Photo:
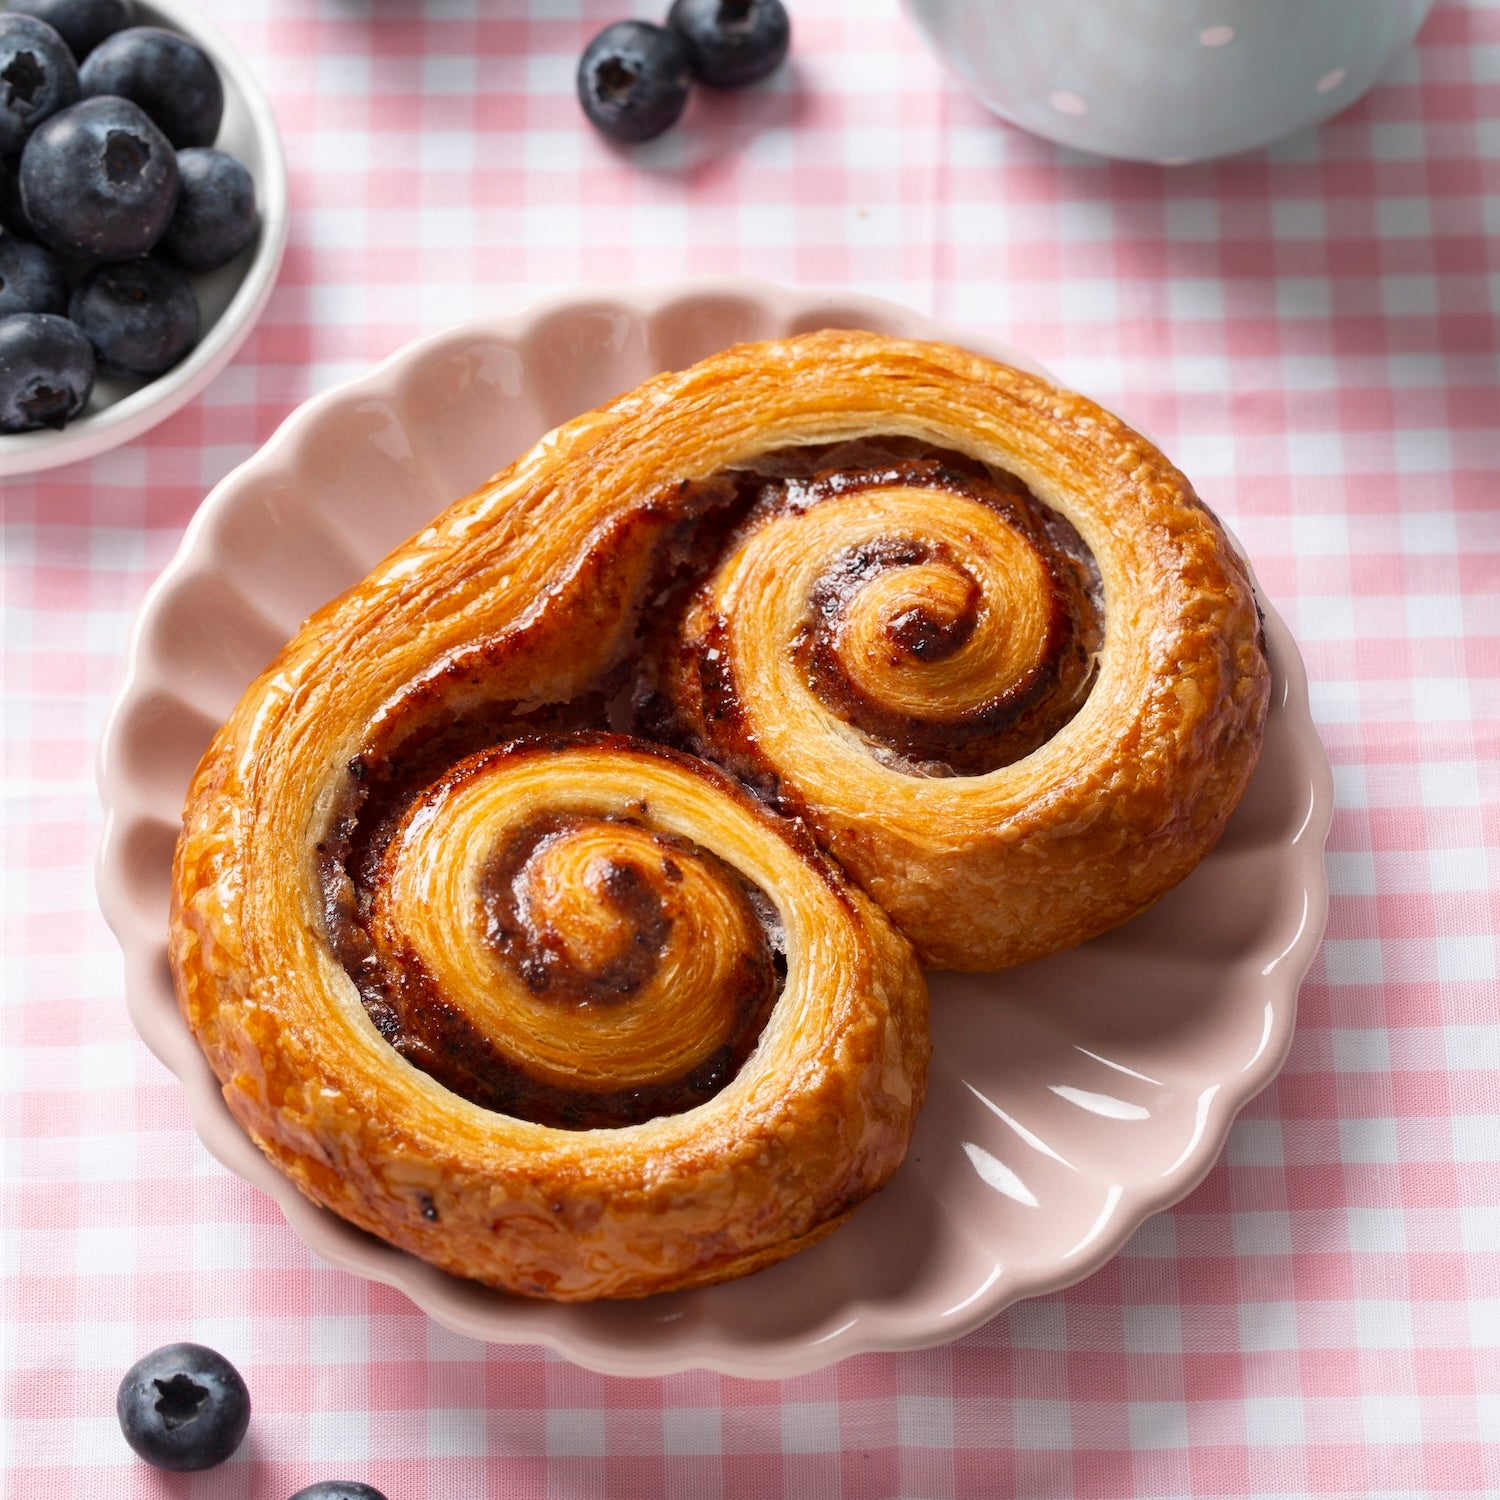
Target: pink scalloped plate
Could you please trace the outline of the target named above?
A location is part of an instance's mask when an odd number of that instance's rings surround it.
[[[961,343],[1000,360],[1037,368],[1014,349],[948,329],[892,304],[740,281],[669,288],[583,291],[499,320],[468,323],[414,343],[368,374],[310,401],[207,498],[136,620],[124,685],[104,733],[98,775],[107,819],[99,863],[99,900],[124,950],[129,1011],[146,1044],[182,1079],[198,1134],[221,1163],[276,1198],[294,1231],[325,1261],[399,1288],[439,1323],[482,1340],[541,1344],[600,1372],[646,1375],[702,1366],[749,1378],[794,1376],[856,1353],[930,1347],[977,1327],[1016,1299],[1057,1290],[1098,1268],[1148,1215],[1180,1199],[1213,1164],[1235,1113],[1274,1076],[1292,1036],[1297,991],[1321,938],[1326,906],[1323,850],[1332,808],[1330,769],[1309,715],[1303,664],[1282,621],[1265,609],[1275,687],[1263,757],[1222,841],[1188,880],[1133,923],[1071,952],[995,976],[933,976],[935,1054],[930,1096],[907,1160],[891,1184],[825,1242],[765,1272],[722,1286],[624,1303],[557,1305],[515,1299],[443,1273],[360,1232],[303,1197],[241,1132],[177,1009],[165,958],[170,861],[185,789],[202,751],[243,690],[312,609],[360,579],[389,549],[558,424],[663,369],[682,367],[733,342],[835,325]]]

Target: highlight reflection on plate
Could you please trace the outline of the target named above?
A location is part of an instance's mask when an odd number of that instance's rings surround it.
[[[107,726],[98,773],[107,816],[99,867],[100,902],[125,951],[128,1005],[141,1036],[183,1081],[199,1136],[224,1165],[276,1197],[293,1229],[324,1259],[401,1289],[440,1323],[481,1340],[541,1343],[599,1371],[645,1375],[703,1366],[742,1376],[787,1377],[859,1352],[925,1347],[970,1331],[1017,1298],[1057,1289],[1096,1269],[1146,1216],[1183,1195],[1213,1163],[1234,1113],[1275,1074],[1291,1037],[1297,989],[1320,940],[1327,899],[1322,856],[1332,805],[1329,767],[1309,717],[1303,666],[1283,623],[1265,611],[1274,690],[1262,761],[1221,842],[1188,880],[1133,923],[1067,953],[998,975],[932,976],[935,1052],[930,1094],[907,1161],[889,1186],[813,1249],[740,1282],[640,1301],[569,1306],[522,1301],[446,1275],[360,1232],[301,1196],[242,1133],[178,1013],[164,959],[170,859],[185,788],[202,749],[245,687],[312,609],[359,580],[390,548],[558,423],[666,368],[680,367],[736,341],[835,325],[964,343],[986,355],[1036,369],[1016,350],[947,330],[893,304],[736,282],[579,293],[502,320],[466,324],[411,345],[373,372],[311,401],[207,499],[137,620],[126,681]]]

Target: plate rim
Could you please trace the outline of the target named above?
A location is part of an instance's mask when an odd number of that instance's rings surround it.
[[[466,1295],[504,1295],[463,1281],[355,1229],[311,1201],[272,1165],[229,1113],[212,1072],[175,1005],[161,1006],[158,986],[166,933],[152,934],[130,911],[120,849],[132,801],[119,761],[131,710],[151,690],[142,654],[150,622],[179,583],[192,577],[204,535],[255,475],[279,466],[330,411],[385,391],[391,376],[451,340],[489,339],[520,345],[532,329],[561,314],[605,307],[623,308],[645,323],[669,306],[699,300],[752,302],[786,323],[824,311],[839,315],[857,311],[908,336],[949,342],[1056,379],[1032,357],[999,339],[954,328],[893,301],[830,289],[785,287],[754,278],[714,277],[648,285],[587,285],[538,298],[507,314],[465,320],[411,339],[373,367],[312,397],[290,413],[261,448],[214,487],[188,523],[176,553],[144,595],[130,629],[124,673],[100,737],[94,773],[105,816],[96,858],[96,889],[102,910],[125,955],[126,1005],[139,1036],[184,1086],[194,1132],[221,1164],[276,1200],[296,1237],[324,1262],[401,1291],[438,1324],[482,1342],[538,1344],[603,1375],[653,1377],[699,1368],[744,1378],[785,1378],[809,1373],[860,1353],[901,1352],[947,1344],[990,1321],[1019,1299],[1053,1293],[1086,1278],[1110,1260],[1144,1221],[1187,1196],[1216,1164],[1234,1118],[1280,1071],[1294,1034],[1298,992],[1323,939],[1328,897],[1324,850],[1332,815],[1332,772],[1310,713],[1305,665],[1286,624],[1257,586],[1283,709],[1291,713],[1310,776],[1311,806],[1293,846],[1305,904],[1301,926],[1277,968],[1272,1025],[1259,1056],[1212,1098],[1200,1133],[1176,1168],[1147,1187],[1128,1183],[1106,1228],[1063,1274],[1015,1273],[997,1299],[980,1296],[937,1331],[865,1330],[865,1337],[775,1342],[728,1354],[709,1335],[675,1353],[652,1345],[603,1344],[553,1304],[505,1298],[491,1322],[535,1324],[480,1328],[461,1305]],[[335,1243],[313,1245],[297,1220],[309,1210],[334,1220]]]

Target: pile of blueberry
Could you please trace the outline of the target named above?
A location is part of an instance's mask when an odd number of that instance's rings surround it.
[[[694,79],[713,88],[744,87],[767,76],[785,59],[790,43],[790,21],[782,0],[675,0],[663,26],[631,20],[614,23],[595,36],[581,56],[576,84],[584,114],[602,133],[620,142],[635,143],[654,138],[675,123],[684,109]]]
[[[214,147],[223,111],[223,86],[211,59],[187,37],[160,28],[135,25],[135,0],[11,0],[0,18],[0,226],[0,420],[0,434],[63,426],[86,405],[97,372],[151,380],[176,364],[199,340],[202,314],[188,274],[212,270],[228,262],[253,240],[258,224],[253,181],[243,163]]]
[[[231,1362],[212,1349],[191,1342],[164,1346],[143,1357],[126,1373],[118,1389],[116,1407],[123,1436],[137,1455],[157,1468],[175,1472],[197,1471],[220,1465],[238,1449],[248,1430],[252,1406],[246,1384]],[[387,1500],[378,1490],[355,1481],[320,1481],[297,1492],[290,1500]]]

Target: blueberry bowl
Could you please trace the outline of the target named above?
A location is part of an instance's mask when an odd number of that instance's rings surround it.
[[[249,245],[219,269],[192,275],[191,281],[201,312],[201,337],[179,363],[151,380],[100,375],[85,409],[61,430],[42,429],[0,437],[0,477],[30,473],[89,458],[136,438],[194,399],[234,356],[264,309],[277,275],[287,239],[288,190],[282,148],[270,105],[257,81],[203,7],[186,0],[136,0],[136,25],[165,28],[193,40],[212,60],[223,86],[224,110],[216,145],[241,161],[253,180],[260,228]]]

